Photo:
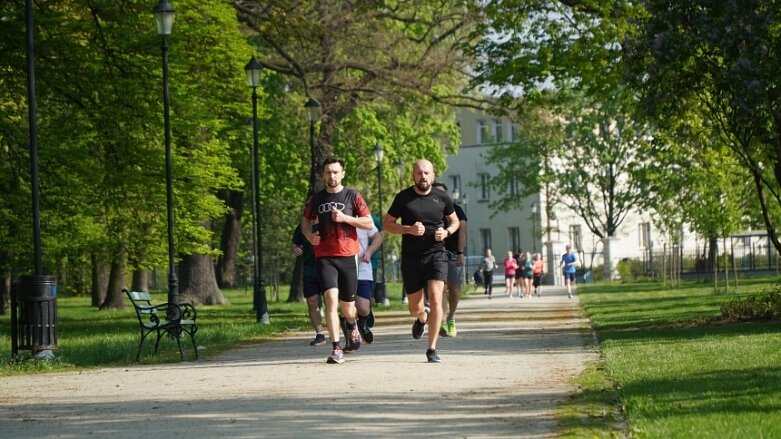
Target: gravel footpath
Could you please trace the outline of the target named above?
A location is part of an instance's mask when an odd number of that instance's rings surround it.
[[[248,346],[195,362],[145,366],[140,365],[76,372],[0,378],[0,438],[147,438],[151,435],[193,438],[306,438],[383,437],[554,438],[556,405],[574,389],[567,381],[581,372],[586,362],[598,358],[575,298],[569,300],[562,288],[544,287],[543,298],[517,299],[495,294],[505,288],[498,287],[491,301],[481,294],[464,297],[457,313],[458,337],[439,339],[438,348],[442,364],[426,364],[426,335],[415,341],[410,334],[412,319],[407,313],[378,311],[374,342],[347,356],[344,365],[326,365],[331,343],[310,347],[311,330],[295,332],[274,341]]]

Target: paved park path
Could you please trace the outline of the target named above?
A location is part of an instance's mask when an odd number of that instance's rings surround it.
[[[146,438],[150,437],[215,438],[405,438],[418,437],[464,438],[554,438],[554,408],[573,390],[567,381],[582,370],[586,362],[598,358],[576,298],[569,300],[561,288],[547,287],[542,298],[520,299],[494,294],[492,301],[479,294],[465,297],[458,310],[458,337],[440,339],[438,347],[443,363],[426,364],[425,339],[413,340],[410,334],[412,319],[407,313],[378,311],[374,344],[365,345],[342,365],[329,365],[324,361],[330,352],[330,344],[310,347],[311,331],[296,332],[275,341],[243,347],[206,360],[163,365],[135,365],[78,372],[0,378],[0,438]]]

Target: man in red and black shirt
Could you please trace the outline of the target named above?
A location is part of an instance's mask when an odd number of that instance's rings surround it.
[[[315,194],[307,203],[301,223],[301,229],[306,239],[310,241],[314,247],[318,277],[324,292],[326,308],[326,320],[333,347],[332,355],[326,361],[331,364],[340,364],[344,362],[343,353],[340,343],[339,319],[337,307],[338,303],[347,322],[353,349],[357,350],[361,344],[361,338],[356,322],[355,295],[357,291],[357,257],[359,247],[356,227],[369,230],[373,227],[370,210],[359,192],[345,187],[341,184],[345,174],[344,163],[340,158],[330,157],[325,159],[322,167],[325,189]],[[316,223],[317,231],[311,226]]]

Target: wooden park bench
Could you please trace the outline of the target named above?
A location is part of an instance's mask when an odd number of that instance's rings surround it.
[[[153,333],[157,334],[154,352],[157,353],[158,348],[161,338],[167,334],[176,340],[180,355],[180,360],[184,359],[181,341],[183,334],[189,335],[195,354],[195,359],[199,358],[195,338],[197,327],[196,321],[197,315],[195,307],[188,303],[173,304],[165,303],[154,305],[149,292],[137,291],[129,291],[123,288],[123,291],[129,298],[134,307],[140,325],[141,337],[135,361],[140,361],[140,355],[143,344],[147,336]]]

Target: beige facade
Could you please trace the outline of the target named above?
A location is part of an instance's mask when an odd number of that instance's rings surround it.
[[[517,138],[517,128],[510,119],[496,117],[471,109],[460,109],[457,114],[462,140],[458,154],[447,158],[448,169],[437,178],[446,183],[454,197],[465,209],[468,219],[467,253],[470,264],[468,273],[473,272],[478,259],[486,247],[490,247],[499,264],[504,258],[507,251],[518,251],[541,252],[546,261],[549,283],[560,284],[562,280],[558,267],[565,245],[571,243],[578,253],[581,265],[586,267],[603,265],[605,252],[614,264],[623,258],[640,258],[654,245],[661,249],[664,244],[663,237],[654,235],[650,213],[638,213],[628,216],[609,245],[591,233],[581,219],[565,206],[554,206],[550,219],[546,215],[546,200],[544,192],[528,197],[521,202],[520,207],[506,212],[493,211],[489,206],[489,202],[498,200],[501,195],[493,193],[486,181],[497,174],[496,167],[487,163],[484,154],[496,145],[510,142]],[[690,250],[695,247],[694,237],[686,237]]]

